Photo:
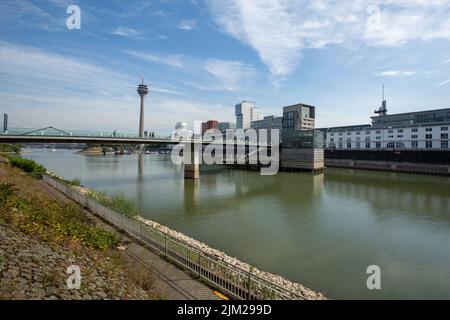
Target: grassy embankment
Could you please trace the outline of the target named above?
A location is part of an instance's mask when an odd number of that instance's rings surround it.
[[[154,279],[152,274],[141,265],[131,264],[125,261],[122,254],[116,249],[122,242],[121,236],[96,226],[92,219],[86,215],[83,208],[73,202],[56,199],[54,195],[46,190],[38,179],[46,171],[44,167],[32,161],[7,154],[0,154],[0,174],[1,178],[0,187],[0,225],[28,235],[37,240],[50,245],[64,248],[77,255],[86,255],[95,260],[94,266],[100,267],[108,274],[115,275],[126,272],[124,287],[129,288],[135,285],[149,293],[149,297],[162,297],[161,293],[155,292],[152,287]],[[129,203],[126,199],[119,197],[109,201],[114,204]],[[78,185],[79,181],[67,181],[66,183]],[[89,290],[82,287],[83,290]]]
[[[62,203],[56,202],[51,199],[42,199],[38,197],[22,197],[13,184],[1,182],[0,187],[0,223],[4,221],[13,225],[22,231],[31,233],[46,240],[52,239],[58,241],[77,241],[89,247],[104,250],[116,244],[117,240],[113,234],[102,229],[89,224],[85,214],[80,207],[72,203]],[[89,190],[87,195],[125,213],[130,216],[136,215],[136,206],[122,194],[109,195],[105,193]],[[10,165],[21,170],[31,177],[39,179],[47,172],[46,168],[31,160],[22,158],[16,155],[0,154],[7,159]],[[80,179],[66,180],[59,177],[54,177],[68,185],[81,186]]]

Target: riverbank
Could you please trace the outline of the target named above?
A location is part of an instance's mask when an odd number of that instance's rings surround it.
[[[83,212],[78,206],[57,198],[42,181],[37,180],[19,170],[0,162],[0,247],[0,299],[137,299],[142,300],[158,298],[158,293],[152,290],[152,275],[136,268],[129,272],[129,266],[117,248],[122,245],[122,239],[115,234],[97,227]],[[70,274],[66,274],[66,269],[73,264],[80,268],[82,279],[80,290],[68,290],[66,281]]]
[[[119,211],[91,196],[97,192],[81,186],[66,184],[61,177],[45,175],[43,180],[48,183],[75,201],[83,205],[141,242],[154,249],[168,259],[198,275],[203,280],[213,285],[223,289],[230,294],[241,299],[292,299],[325,300],[324,295],[277,275],[260,270],[248,264],[231,257],[220,251],[212,248],[205,244],[160,224],[142,217]]]

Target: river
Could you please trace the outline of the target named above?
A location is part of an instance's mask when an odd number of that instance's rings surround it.
[[[84,186],[112,193],[120,191],[136,203],[142,215],[203,242],[230,255],[264,270],[275,273],[319,291],[333,299],[450,299],[450,178],[339,169],[327,169],[326,174],[316,175],[304,173],[281,173],[275,176],[260,176],[258,172],[215,167],[201,168],[201,179],[197,181],[184,181],[182,167],[172,164],[169,155],[127,155],[85,156],[66,150],[51,151],[35,149],[30,153],[25,153],[24,157],[31,158],[65,178],[80,178]],[[367,290],[366,281],[369,276],[366,271],[371,264],[381,267],[381,290]]]

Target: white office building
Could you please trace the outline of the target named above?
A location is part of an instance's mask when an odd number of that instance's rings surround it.
[[[236,124],[236,129],[247,129],[251,128],[251,123],[254,121],[260,120],[260,115],[258,109],[256,108],[255,107],[254,103],[243,101],[235,106]]]
[[[171,137],[172,140],[191,139],[193,134],[193,132],[192,131],[188,129],[188,126],[186,122],[177,122],[175,128],[175,129],[172,134]]]
[[[438,149],[445,150],[449,149],[450,108],[434,110],[387,115],[387,109],[380,113],[379,110],[377,116],[372,117],[372,124],[346,127],[335,127],[322,130],[326,135],[326,148],[331,149],[392,149],[396,150],[407,149]]]

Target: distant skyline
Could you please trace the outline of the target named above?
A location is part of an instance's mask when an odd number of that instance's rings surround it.
[[[146,100],[146,130],[169,134],[178,121],[185,121],[192,125],[194,121],[218,120],[235,122],[234,105],[244,100],[254,101],[262,116],[281,115],[283,106],[304,103],[317,106],[316,128],[369,123],[374,110],[381,104],[381,85],[385,84],[389,113],[397,113],[450,107],[450,0],[428,0],[331,1],[245,0],[136,1],[2,0],[0,6],[0,113],[7,113],[30,124],[41,127],[52,125],[66,129],[138,131],[139,99],[136,89],[142,71],[151,90]],[[66,8],[73,3],[81,8],[81,30],[68,30],[66,26]],[[12,118],[9,126],[17,126]]]

